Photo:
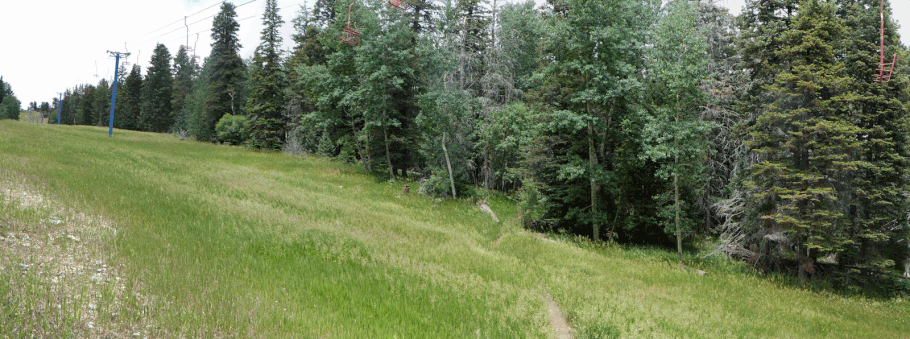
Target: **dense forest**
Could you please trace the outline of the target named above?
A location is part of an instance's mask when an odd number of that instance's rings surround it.
[[[910,275],[908,163],[908,51],[901,43],[885,0],[883,38],[880,42],[880,0],[748,0],[741,15],[733,16],[715,1],[655,0],[552,0],[537,9],[532,1],[508,5],[496,0],[319,0],[290,19],[295,31],[290,42],[282,41],[276,0],[267,0],[260,40],[252,58],[241,59],[235,5],[224,2],[212,25],[212,53],[200,62],[180,47],[175,54],[159,43],[146,69],[120,67],[114,128],[173,133],[184,138],[328,157],[355,163],[384,180],[417,180],[420,193],[439,198],[479,197],[490,191],[504,191],[519,200],[526,228],[575,234],[594,240],[672,246],[681,253],[686,247],[709,242],[717,254],[737,258],[765,271],[789,272],[803,280],[819,278],[839,286],[871,283],[910,291],[900,274]],[[112,85],[105,79],[96,84],[79,84],[51,102],[64,124],[107,125]],[[881,57],[896,61],[892,73],[878,68]]]
[[[4,81],[2,76],[0,76],[0,119],[13,119],[18,120],[20,115],[21,103],[15,95],[10,84]]]

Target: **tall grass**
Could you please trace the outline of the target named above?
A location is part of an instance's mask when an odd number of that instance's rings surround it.
[[[519,228],[514,204],[504,199],[487,199],[503,222],[498,223],[468,202],[436,201],[417,195],[401,195],[401,183],[377,182],[354,166],[329,161],[179,140],[171,135],[116,131],[111,139],[102,128],[0,122],[0,168],[30,180],[71,207],[110,218],[119,230],[110,255],[132,281],[153,297],[154,307],[136,317],[148,317],[165,333],[184,333],[191,336],[290,337],[552,337],[544,295],[550,294],[561,306],[579,337],[850,337],[901,338],[910,333],[910,307],[905,300],[880,301],[838,296],[795,288],[721,266],[705,266],[709,273],[702,277],[674,265],[666,252],[638,250],[558,239],[553,241]]]

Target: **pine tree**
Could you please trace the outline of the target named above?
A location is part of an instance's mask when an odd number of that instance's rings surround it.
[[[170,65],[171,56],[167,48],[159,43],[154,50],[141,92],[142,100],[140,107],[140,126],[142,130],[162,133],[167,132],[174,125],[174,113],[172,107],[174,85]]]
[[[328,25],[334,22],[336,17],[336,0],[317,0],[314,6],[313,12],[314,18],[318,28],[324,29],[328,27]]]
[[[135,130],[140,130],[140,113],[142,102],[142,94],[143,80],[141,74],[141,69],[138,65],[134,65],[123,83],[122,89],[118,90],[118,96],[122,96],[122,100],[117,100],[116,116],[114,122],[115,127],[124,129]]]
[[[257,48],[253,58],[252,74],[250,79],[251,85],[251,92],[247,107],[251,119],[251,141],[254,146],[263,149],[278,149],[282,146],[287,122],[284,113],[286,102],[285,90],[288,86],[287,79],[281,64],[281,59],[279,54],[282,41],[279,30],[283,22],[279,14],[276,0],[267,0],[263,21],[264,28],[261,33],[261,43]]]
[[[19,119],[19,115],[21,103],[15,95],[10,84],[2,82],[2,77],[0,77],[0,119],[10,119],[17,120]]]
[[[5,83],[2,76],[0,76],[0,103],[2,103],[6,95],[8,84]]]
[[[80,97],[80,112],[78,120],[78,124],[83,125],[92,125],[96,119],[97,115],[95,107],[96,101],[96,92],[94,86],[88,85],[83,88]]]
[[[110,111],[111,89],[109,82],[105,79],[103,77],[95,88],[95,96],[94,94],[95,102],[94,106],[95,110],[94,118],[96,126],[106,126],[109,121]]]
[[[815,0],[805,0],[799,3],[799,11],[788,30],[775,40],[780,49],[774,52],[775,59],[787,61],[780,65],[783,69],[765,89],[775,99],[759,117],[752,131],[753,141],[750,146],[763,160],[753,166],[751,184],[754,189],[752,205],[769,229],[782,231],[790,237],[796,248],[799,276],[803,280],[814,271],[814,265],[819,253],[840,253],[851,240],[846,228],[844,214],[839,207],[838,187],[844,185],[862,164],[849,156],[861,150],[861,146],[856,137],[862,131],[850,122],[850,117],[838,103],[850,97],[844,96],[842,86],[851,80],[845,76],[843,61],[838,58],[834,44],[844,37],[845,29],[843,21],[835,16],[836,5]]]
[[[904,102],[910,101],[907,90],[908,82],[903,76],[897,75],[888,83],[872,82],[872,73],[879,58],[878,48],[870,49],[869,44],[878,40],[880,18],[877,11],[878,0],[838,0],[838,15],[851,29],[838,43],[843,54],[846,74],[852,81],[841,84],[849,94],[841,103],[842,108],[860,130],[857,137],[861,145],[860,151],[851,154],[851,159],[863,164],[850,177],[841,179],[838,187],[841,210],[847,219],[847,233],[852,240],[838,257],[838,263],[843,270],[848,266],[879,269],[891,266],[907,257],[908,225],[905,217],[909,202],[906,194],[910,189],[906,181],[910,151],[907,147],[910,122],[906,117]],[[885,1],[885,56],[899,53],[900,45],[895,25],[891,19],[890,6]],[[898,66],[906,70],[906,63],[899,62]]]
[[[174,59],[173,69],[174,71],[174,93],[172,106],[175,113],[174,130],[187,130],[186,123],[187,109],[186,104],[187,98],[192,92],[197,70],[197,66],[194,59],[189,56],[185,47],[181,46]]]
[[[224,2],[214,20],[211,36],[213,41],[211,53],[206,62],[210,69],[208,82],[209,90],[205,105],[206,115],[197,137],[200,140],[209,140],[214,137],[215,124],[226,114],[240,114],[242,105],[240,98],[245,71],[245,66],[238,53],[241,46],[238,35],[239,24],[236,20],[236,6],[228,2]]]
[[[325,64],[326,60],[326,55],[332,53],[319,39],[320,34],[322,34],[324,29],[317,22],[315,15],[311,14],[305,5],[301,5],[296,17],[292,20],[295,33],[291,35],[294,45],[293,51],[290,58],[287,62],[287,71],[292,75],[298,66],[303,65],[312,66],[310,65]]]
[[[500,27],[498,35],[501,40],[502,48],[505,52],[504,63],[511,65],[513,75],[516,85],[519,89],[526,90],[530,88],[530,78],[538,67],[538,61],[540,57],[537,47],[539,42],[544,36],[543,23],[534,7],[533,1],[522,4],[507,5],[503,7],[500,17]]]

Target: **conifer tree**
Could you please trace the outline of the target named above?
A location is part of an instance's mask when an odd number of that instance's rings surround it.
[[[108,122],[110,113],[111,87],[107,79],[102,78],[95,88],[95,93],[94,97],[95,103],[94,105],[95,113],[93,117],[96,126],[106,126]]]
[[[752,148],[763,160],[753,166],[751,184],[754,189],[752,204],[768,229],[784,231],[796,246],[799,276],[804,281],[814,270],[815,261],[820,253],[839,253],[851,240],[846,228],[844,215],[838,201],[838,189],[863,164],[849,156],[861,150],[861,145],[856,137],[862,131],[849,122],[851,118],[839,103],[845,99],[842,86],[851,80],[845,76],[843,61],[838,57],[834,44],[845,36],[844,22],[835,16],[836,5],[818,0],[802,0],[789,29],[776,39],[781,49],[774,52],[774,58],[787,61],[772,83],[765,88],[774,100],[765,112],[759,116],[752,132]]]
[[[838,187],[840,207],[847,219],[847,232],[852,240],[837,258],[842,270],[848,266],[879,269],[891,266],[906,259],[909,228],[905,217],[909,202],[906,192],[910,192],[907,181],[910,150],[907,146],[910,127],[903,103],[908,102],[908,80],[897,71],[889,83],[873,82],[872,72],[879,59],[878,49],[868,49],[869,44],[878,40],[879,29],[878,0],[838,0],[838,15],[851,28],[838,44],[843,54],[846,74],[851,80],[841,85],[849,94],[840,106],[860,130],[856,137],[861,145],[861,150],[850,155],[852,160],[858,160],[861,165],[850,177],[842,178]],[[885,57],[899,53],[900,44],[887,0],[885,6]],[[898,62],[898,70],[906,69],[906,62]]]
[[[2,103],[6,95],[7,87],[8,85],[3,81],[3,77],[1,75],[0,78],[0,103]]]
[[[174,85],[170,65],[171,56],[167,48],[162,44],[158,44],[154,50],[141,92],[142,96],[142,103],[140,107],[140,126],[143,130],[162,133],[167,132],[173,126],[174,116],[172,105]]]
[[[335,21],[336,15],[336,0],[317,0],[314,6],[313,13],[315,21],[319,28],[327,28],[329,24]]]
[[[2,82],[2,77],[0,77],[0,101],[0,119],[9,119],[18,120],[21,103],[15,95],[10,84]]]
[[[114,122],[115,127],[124,129],[135,130],[140,130],[139,126],[140,109],[142,102],[142,92],[143,80],[141,74],[141,69],[139,65],[134,65],[123,83],[122,94],[122,100],[117,100],[117,105],[123,105],[117,107],[117,111]]]
[[[305,5],[301,5],[296,17],[292,20],[295,33],[291,35],[294,44],[293,51],[290,58],[287,62],[287,71],[293,75],[297,67],[301,65],[306,65],[325,64],[326,60],[326,53],[325,46],[319,41],[318,36],[324,31],[318,25],[314,16],[310,12]]]
[[[242,110],[240,97],[245,71],[245,65],[239,55],[240,44],[238,35],[239,25],[236,19],[236,6],[228,2],[224,2],[214,20],[211,36],[213,40],[211,54],[205,63],[210,64],[210,70],[208,82],[209,90],[205,105],[206,115],[197,137],[200,140],[210,140],[214,135],[215,124],[226,114],[240,114]]]
[[[284,113],[286,102],[285,90],[288,86],[287,79],[281,64],[280,51],[282,40],[279,30],[283,21],[278,13],[277,0],[267,0],[263,21],[264,28],[261,33],[261,41],[253,57],[253,64],[251,78],[251,92],[247,107],[251,122],[251,141],[254,146],[263,149],[278,149],[282,146],[287,122]]]
[[[193,92],[193,84],[197,71],[197,66],[195,62],[187,52],[185,47],[181,46],[176,54],[173,67],[174,73],[174,93],[172,105],[175,115],[174,125],[175,130],[186,130],[186,120],[187,110],[186,105],[187,97]]]
[[[90,85],[83,87],[80,97],[80,112],[78,116],[78,124],[83,125],[92,125],[97,115],[95,107],[96,99],[96,91],[94,86]]]

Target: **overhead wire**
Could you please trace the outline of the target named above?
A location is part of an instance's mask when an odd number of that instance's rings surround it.
[[[185,20],[185,19],[196,15],[204,11],[214,7],[224,2],[225,1],[219,1],[217,2],[212,5],[194,13],[186,16],[182,19],[178,19],[178,20],[172,23],[166,25],[136,38],[137,40],[147,36],[154,33]]]
[[[146,40],[140,43],[130,45],[131,47],[140,46],[143,44],[153,40],[172,33],[178,30],[185,29],[183,28],[179,28],[159,35],[154,38]],[[290,5],[278,7],[279,10],[299,5],[305,3],[310,0],[303,0]],[[198,20],[185,25],[190,26],[218,15],[216,14]],[[191,16],[196,15],[223,2],[222,1],[190,15]],[[207,28],[193,33],[189,35],[196,35],[211,31],[211,28]],[[260,0],[251,0],[237,6],[234,8],[238,8],[247,5]],[[258,16],[258,14],[246,17],[237,20],[238,23]],[[185,38],[183,37],[174,38],[163,43],[172,43]]]
[[[176,28],[176,29],[169,31],[149,39],[143,41],[139,43],[131,44],[129,45],[132,47],[138,46],[154,40],[177,31],[184,29],[182,28]],[[218,14],[215,14],[198,20],[191,23],[185,25],[189,26],[211,18],[212,18]],[[201,10],[186,17],[187,18],[202,12],[203,11],[211,8],[218,4],[223,3],[223,1],[211,6],[210,6],[205,9]],[[234,7],[236,9],[260,0],[251,0],[247,2]],[[169,26],[173,25],[173,23],[168,25],[157,30],[156,31],[160,30]]]

